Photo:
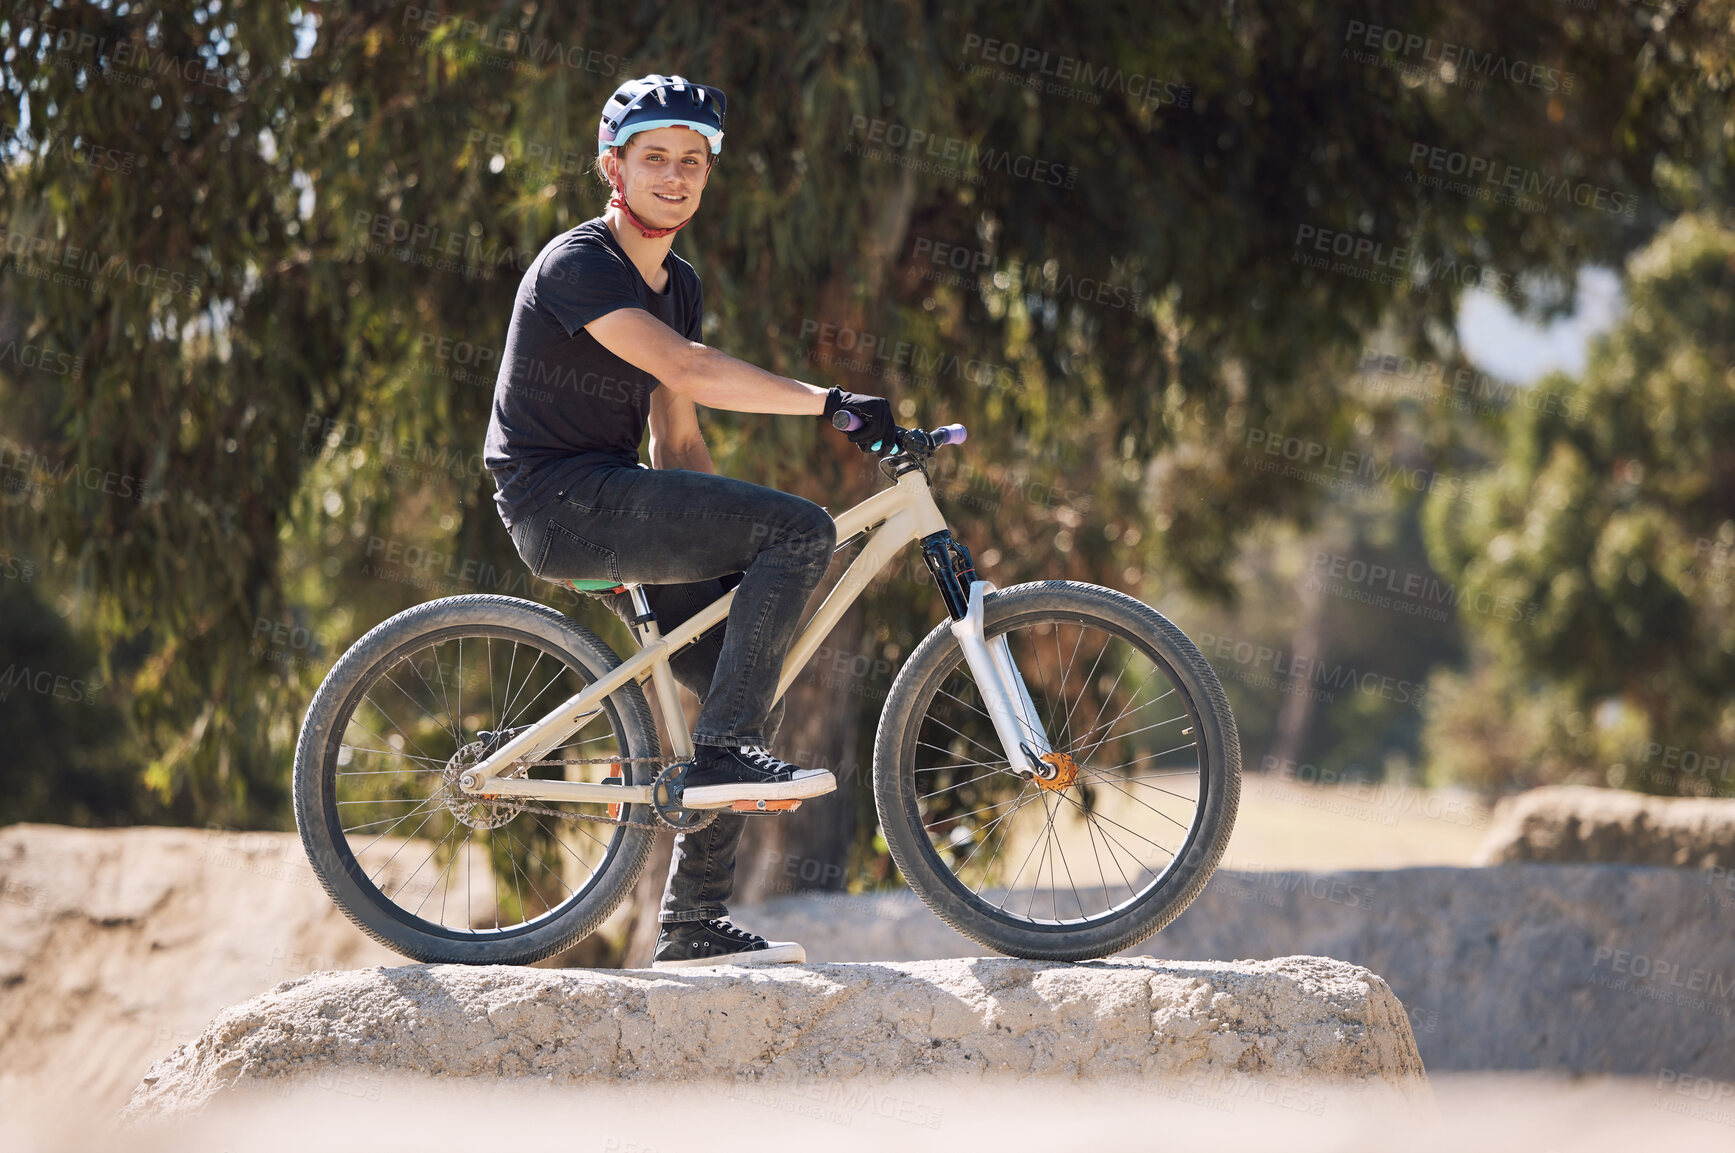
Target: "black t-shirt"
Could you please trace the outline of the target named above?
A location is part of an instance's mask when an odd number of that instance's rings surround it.
[[[599,216],[552,239],[528,268],[519,286],[498,373],[483,457],[497,484],[496,503],[508,529],[569,488],[585,471],[600,464],[636,466],[656,378],[607,351],[583,326],[620,308],[642,308],[691,341],[701,339],[702,285],[691,265],[671,251],[663,264],[670,277],[665,293],[654,293]]]

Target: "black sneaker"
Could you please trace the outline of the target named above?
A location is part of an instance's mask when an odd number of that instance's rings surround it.
[[[762,937],[734,926],[726,917],[702,922],[682,922],[662,925],[652,964],[652,969],[675,969],[722,965],[764,965],[805,961],[805,949],[797,942],[771,942]]]
[[[804,769],[777,759],[761,747],[728,748],[715,746],[698,746],[692,767],[687,770],[683,784],[681,806],[692,809],[725,808],[739,801],[759,801],[804,800],[834,791],[837,783],[829,770]]]

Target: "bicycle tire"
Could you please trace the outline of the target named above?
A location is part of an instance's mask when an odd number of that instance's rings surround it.
[[[367,876],[338,816],[337,779],[346,730],[368,693],[414,654],[460,637],[508,639],[564,659],[567,675],[588,684],[619,665],[620,659],[598,636],[551,608],[522,599],[480,594],[439,599],[404,610],[371,630],[342,655],[325,678],[309,706],[298,737],[293,774],[295,821],[317,878],[337,906],[370,937],[413,960],[432,963],[526,964],[562,951],[596,930],[632,892],[652,845],[654,830],[622,824],[596,826],[614,830],[599,866],[580,892],[514,929],[462,931],[409,915]],[[602,711],[621,756],[656,757],[659,748],[654,720],[638,684],[629,682],[606,698]],[[651,765],[627,762],[630,783],[649,784],[657,770]],[[620,809],[624,821],[646,823],[652,819],[647,806],[627,804]],[[460,725],[452,743],[466,737],[459,697]],[[506,829],[526,815],[520,812],[498,825]],[[493,848],[495,826],[487,827],[488,845]],[[462,645],[460,641],[458,674],[462,685]],[[466,902],[472,881],[466,874]]]
[[[875,736],[873,787],[882,832],[899,873],[934,913],[965,936],[1005,954],[1036,960],[1071,961],[1108,956],[1145,940],[1175,919],[1206,885],[1225,849],[1233,828],[1240,790],[1240,747],[1235,721],[1220,683],[1205,658],[1180,629],[1155,609],[1115,590],[1071,581],[1047,581],[1018,585],[985,596],[983,625],[988,638],[1050,626],[1057,641],[1065,627],[1076,628],[1081,644],[1087,627],[1096,627],[1167,674],[1184,711],[1199,744],[1195,819],[1169,865],[1142,891],[1128,881],[1129,899],[1095,918],[1061,919],[1057,906],[1053,924],[1007,912],[970,887],[941,854],[923,820],[918,772],[918,737],[930,720],[943,684],[969,673],[948,621],[936,627],[913,652],[893,684]],[[1088,767],[1081,771],[1086,785],[1115,784]],[[1079,819],[1089,830],[1090,806],[1076,801]],[[974,829],[969,840],[972,858],[982,851]],[[1020,800],[1005,815],[1018,814],[1028,803]],[[1064,691],[1071,666],[1058,677]],[[1082,910],[1084,899],[1075,885],[1073,894]],[[1027,683],[1032,677],[1018,660]]]

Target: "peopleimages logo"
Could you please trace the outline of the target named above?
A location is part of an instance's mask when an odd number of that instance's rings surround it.
[[[1228,636],[1200,633],[1197,638],[1198,647],[1207,658],[1220,662],[1231,662],[1249,670],[1269,669],[1276,681],[1300,685],[1312,684],[1350,690],[1403,704],[1413,704],[1419,708],[1426,690],[1425,684],[1397,678],[1374,671],[1367,671]]]
[[[1489,158],[1413,141],[1409,155],[1411,170],[1405,180],[1492,202],[1511,204],[1525,211],[1540,211],[1563,203],[1633,219],[1636,215],[1637,196],[1562,176],[1552,176]]]
[[[21,667],[15,663],[0,671],[0,702],[5,702],[16,688],[22,687],[30,692],[74,703],[95,704],[102,685],[98,682],[89,682],[44,670]]]
[[[1385,285],[1427,293],[1438,285],[1451,283],[1520,301],[1523,293],[1514,275],[1482,264],[1460,264],[1455,256],[1428,257],[1410,248],[1344,231],[1303,223],[1298,226],[1291,261],[1307,269],[1317,269]]]
[[[1024,290],[1025,307],[1034,313],[1051,301],[1070,299],[1111,308],[1138,312],[1145,298],[1142,289],[1117,282],[1121,277],[1111,264],[1111,278],[1078,277],[1070,270],[1063,270],[1055,259],[1031,266],[1014,259],[999,269],[996,258],[987,251],[938,241],[928,237],[917,237],[912,246],[912,258],[926,265],[920,276],[926,281],[982,291],[989,286],[1003,290],[1017,282]]]
[[[1735,978],[1724,972],[1685,965],[1679,961],[1599,944],[1594,950],[1590,983],[1603,988],[1631,993],[1648,999],[1675,1004],[1725,1017],[1732,1015],[1729,1002],[1735,999]]]
[[[1588,400],[1531,385],[1502,381],[1489,374],[1464,367],[1450,368],[1443,363],[1365,348],[1356,373],[1375,391],[1418,399],[1433,399],[1451,407],[1470,412],[1491,412],[1517,405],[1546,414],[1562,413],[1580,422],[1588,415]]]
[[[818,338],[807,356],[815,362],[907,381],[934,380],[941,376],[952,376],[974,385],[1014,392],[1022,391],[1022,383],[1013,367],[975,359],[964,359],[952,353],[924,349],[910,342],[852,328],[804,318],[800,330],[800,339]]]
[[[1387,67],[1411,74],[1423,74],[1422,65],[1432,65],[1432,71],[1444,82],[1477,89],[1484,87],[1489,79],[1497,79],[1551,93],[1573,95],[1576,84],[1575,75],[1539,63],[1515,59],[1496,53],[1352,19],[1346,26],[1341,56],[1357,63]]]
[[[959,137],[933,133],[898,122],[860,116],[852,116],[844,153],[855,153],[871,160],[880,160],[888,154],[899,157],[900,164],[943,177],[975,181],[992,172],[1071,190],[1077,184],[1077,167],[977,144]]]
[[[1102,92],[1116,91],[1151,108],[1166,105],[1189,108],[1193,91],[1185,85],[1135,72],[1130,74],[1121,69],[1094,65],[1079,58],[972,33],[965,36],[963,52],[966,58],[977,57],[988,65],[999,64],[1026,74],[1022,77],[1000,72],[995,79],[1016,80],[1023,86],[1100,105]],[[992,70],[970,65],[977,74],[986,74]]]

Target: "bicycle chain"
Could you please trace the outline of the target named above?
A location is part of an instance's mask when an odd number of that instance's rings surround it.
[[[500,799],[488,803],[498,805],[510,805],[515,811],[554,817],[571,821],[587,821],[631,828],[666,829],[685,831],[667,821],[658,811],[655,805],[647,805],[655,818],[654,822],[625,821],[605,816],[560,810],[526,801]],[[619,765],[648,764],[665,767],[670,762],[664,757],[599,757],[595,758],[565,758],[525,762],[512,771],[526,770],[532,767],[579,764],[598,764]]]

